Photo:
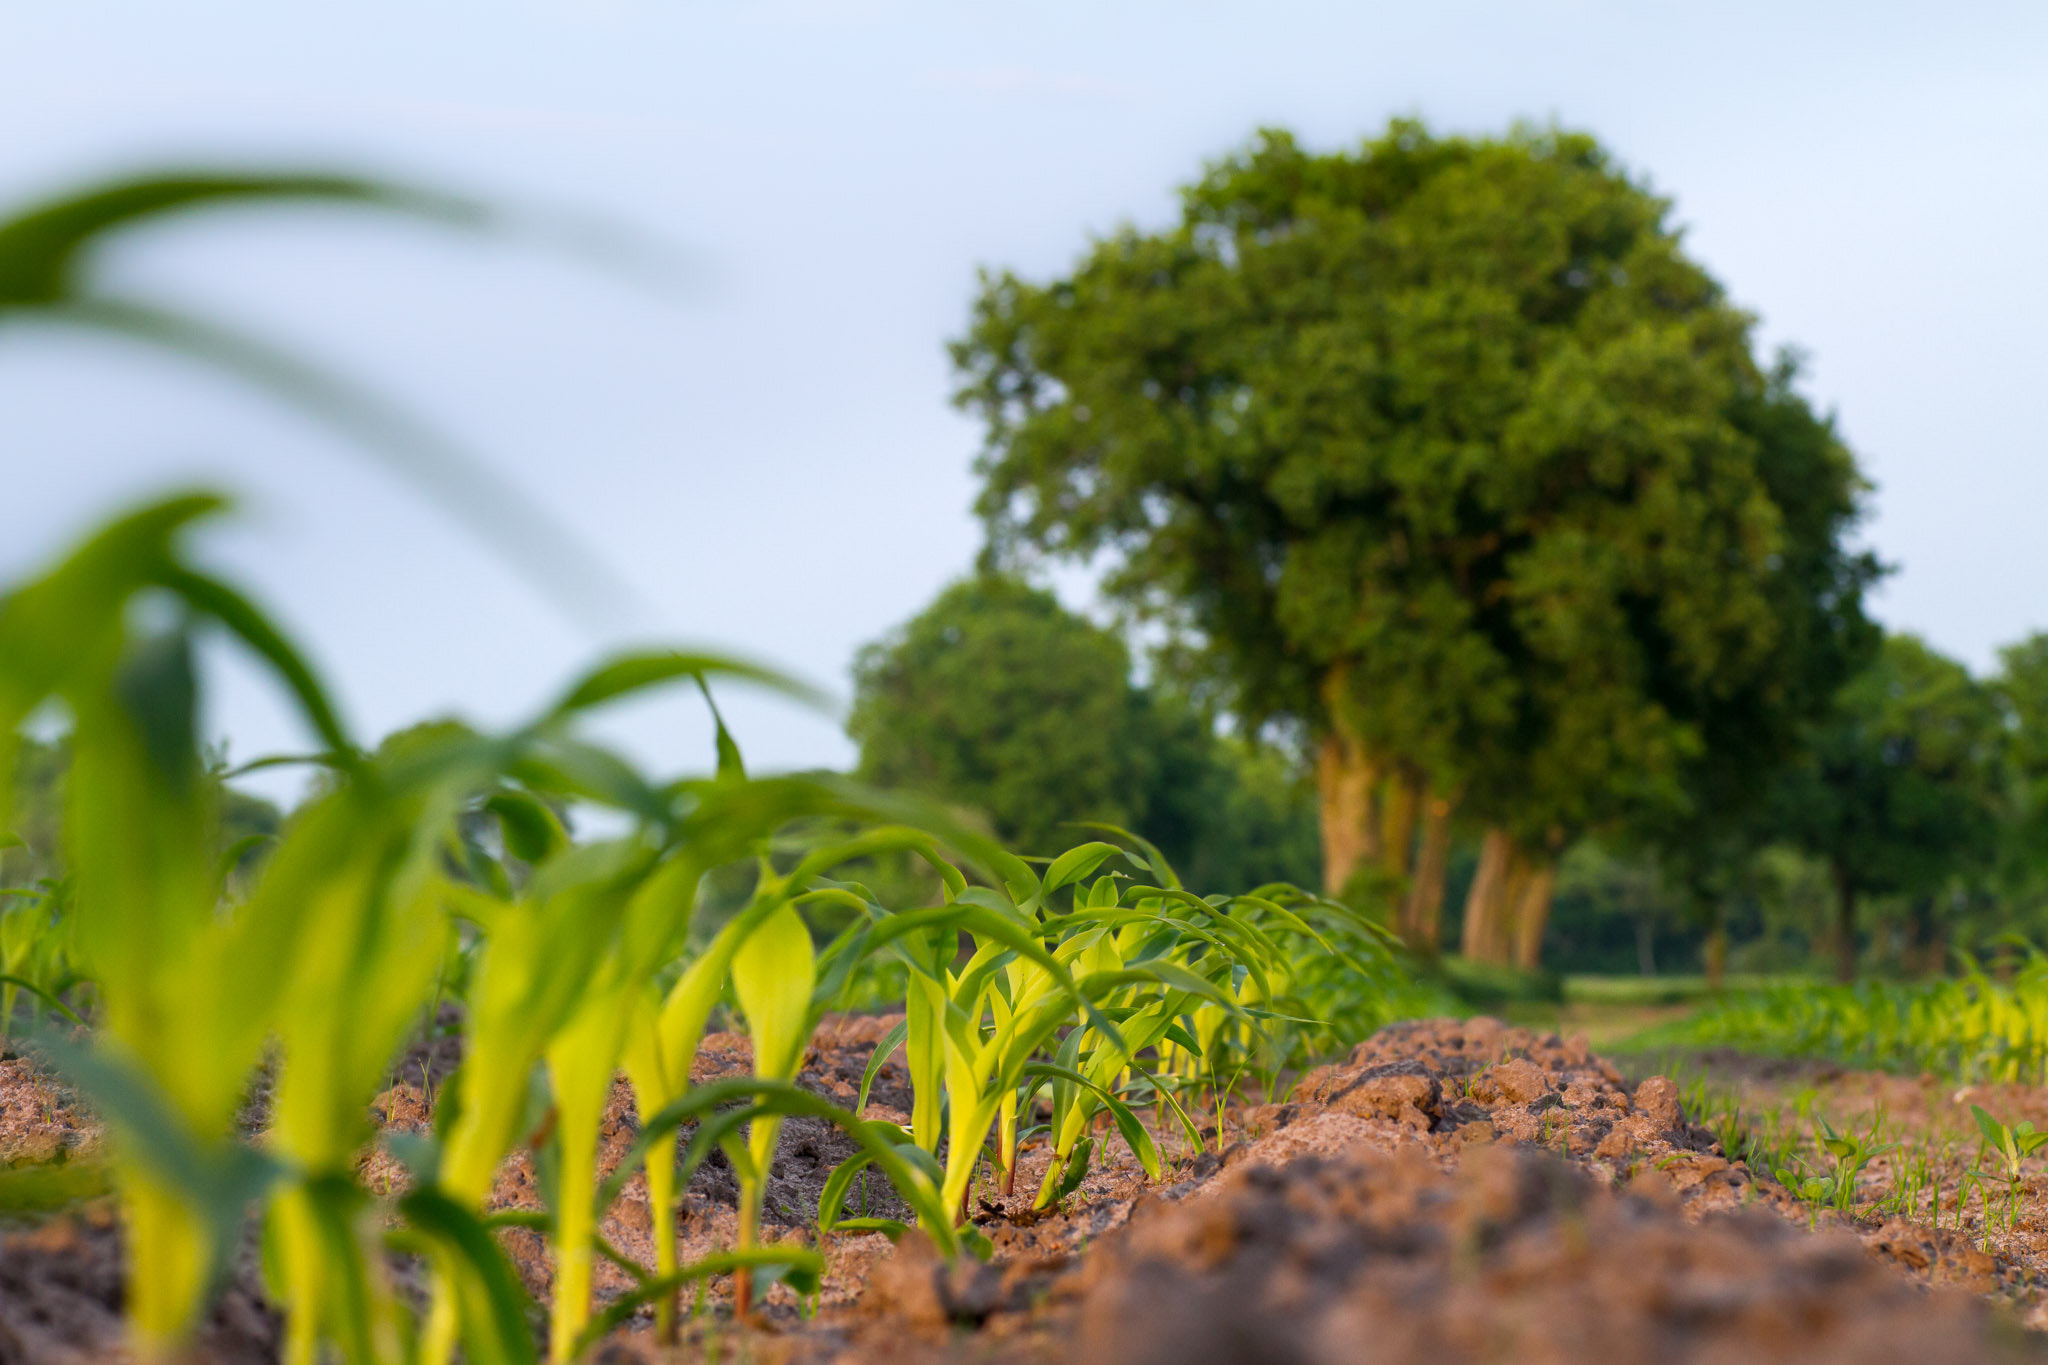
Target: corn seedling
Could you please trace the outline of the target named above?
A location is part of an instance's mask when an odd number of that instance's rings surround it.
[[[2037,1131],[2029,1120],[2010,1126],[1996,1119],[1980,1106],[1972,1105],[1971,1110],[1983,1138],[1983,1146],[1979,1154],[1980,1165],[1987,1155],[1995,1156],[2008,1191],[2007,1215],[2009,1223],[2016,1219],[2023,1161],[2048,1144],[2048,1131]]]

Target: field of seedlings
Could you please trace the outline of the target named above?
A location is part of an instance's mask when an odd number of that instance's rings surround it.
[[[1660,1069],[1682,1082],[1686,1107],[1727,1152],[1778,1183],[1783,1205],[1810,1224],[1852,1231],[1877,1253],[1920,1275],[1962,1284],[2009,1304],[2031,1328],[2048,1327],[2048,1173],[2040,1156],[2048,1144],[2048,1104],[2043,1104],[2043,1021],[2048,1018],[2048,965],[2035,950],[2013,943],[1988,967],[1966,958],[1958,977],[1921,983],[1781,986],[1733,995],[1676,1024],[1659,1025],[1631,1043],[1643,1049],[1632,1066]]]
[[[1462,965],[1447,969],[1438,936],[1461,784],[1351,726],[1351,662],[1334,663],[1309,691],[1336,721],[1310,760],[1342,814],[1322,892],[1277,879],[1219,892],[1140,832],[1098,821],[1044,857],[957,806],[850,776],[751,772],[719,703],[744,688],[811,705],[814,693],[778,670],[720,654],[653,648],[607,654],[511,725],[428,720],[375,741],[356,731],[298,637],[206,555],[230,500],[193,490],[135,504],[0,591],[0,775],[23,791],[61,769],[60,807],[16,822],[17,790],[0,799],[0,1365],[105,1361],[408,1365],[682,1361],[1203,1365],[1209,1362],[1940,1362],[2048,1358],[2048,957],[2009,957],[1927,985],[1765,986],[1714,994],[1607,1057],[1568,1031],[1514,1026],[1467,1007],[1476,983],[1535,981],[1564,834],[1510,819],[1499,772],[1464,818],[1478,837]],[[47,316],[197,357],[385,450],[431,491],[476,473],[391,412],[262,346],[94,294],[89,251],[104,234],[206,201],[316,200],[477,226],[475,207],[342,179],[167,178],[122,182],[0,223],[0,315]],[[225,647],[252,664],[309,739],[304,750],[231,766],[211,739],[211,657]],[[594,739],[603,713],[661,693],[708,714],[712,751],[665,769]],[[254,830],[241,779],[279,767],[307,774],[303,799]],[[1106,660],[1117,712],[1142,712],[1126,657],[1079,627],[1061,639]],[[1060,628],[1050,596],[1010,586],[967,604]],[[527,510],[486,493],[463,504],[486,531],[519,540]],[[1228,753],[1209,714],[1198,754]]]
[[[287,641],[239,592],[190,565],[182,542],[217,503],[193,496],[152,505],[107,527],[0,608],[6,736],[51,700],[73,717],[67,850],[74,874],[10,891],[3,936],[9,1026],[92,1115],[52,1130],[106,1137],[8,1173],[8,1205],[63,1201],[104,1180],[114,1191],[125,1249],[124,1314],[142,1351],[168,1353],[188,1339],[238,1265],[247,1209],[262,1210],[262,1282],[283,1312],[284,1359],[517,1361],[536,1357],[525,1290],[492,1231],[517,1227],[545,1245],[546,1355],[574,1360],[645,1308],[658,1341],[674,1341],[690,1291],[723,1276],[739,1321],[773,1284],[814,1305],[825,1264],[817,1249],[761,1235],[782,1129],[795,1119],[827,1127],[846,1150],[813,1194],[819,1238],[915,1229],[942,1255],[988,1250],[975,1201],[1017,1193],[1022,1144],[1042,1148],[1024,1207],[1041,1214],[1082,1190],[1099,1147],[1121,1142],[1149,1180],[1163,1179],[1162,1140],[1199,1153],[1233,1103],[1382,1021],[1394,973],[1382,933],[1340,904],[1275,885],[1230,898],[1194,897],[1141,839],[1087,843],[1037,866],[910,804],[823,779],[750,779],[721,725],[715,775],[651,778],[575,735],[584,712],[644,689],[748,673],[718,659],[654,653],[611,659],[576,682],[544,713],[505,735],[427,726],[366,752],[340,726],[320,684]],[[194,633],[224,629],[266,661],[323,742],[324,789],[267,850],[222,845],[212,818],[219,784],[197,746]],[[851,998],[871,998],[878,963],[898,967],[900,1019],[876,1039],[840,1103],[798,1084],[821,1018]],[[731,1242],[685,1264],[677,1259],[678,1194],[714,1154],[736,1193]],[[908,855],[931,869],[936,903],[882,904],[861,869]],[[648,1263],[621,1254],[600,1230],[628,1182],[642,1182]],[[693,1074],[715,1014],[744,1028],[747,1061],[707,1081]],[[408,1049],[419,1049],[418,1131],[372,1127],[372,1103],[413,1082]],[[751,886],[723,924],[697,922],[703,882],[741,865]],[[629,828],[601,842],[571,839],[561,813],[579,804],[611,809]],[[540,1208],[493,1207],[504,1164],[518,1152]],[[900,1049],[900,1120],[864,1117],[873,1087]],[[629,1150],[602,1163],[620,1074],[632,1093]],[[138,628],[135,603],[165,593],[183,610],[169,629]],[[625,1292],[594,1296],[601,1264],[628,1275]],[[820,944],[812,926],[827,911],[845,926]],[[889,1216],[847,1211],[873,1202],[880,1174]],[[383,1159],[370,1185],[362,1164],[372,1139]],[[441,1043],[460,1063],[437,1075]]]
[[[2048,957],[2023,944],[2018,954],[2007,952],[1994,972],[1965,954],[1959,976],[1922,983],[1865,982],[1853,985],[1802,983],[1737,994],[1662,1034],[1672,1041],[1695,1047],[1720,1047],[1789,1058],[1820,1058],[1871,1069],[1936,1073],[1962,1081],[2048,1085]]]
[[[723,725],[710,776],[649,776],[576,734],[585,713],[644,688],[777,679],[712,657],[649,653],[607,660],[525,724],[495,735],[439,724],[361,748],[283,632],[187,553],[216,500],[186,496],[109,524],[0,607],[0,735],[55,700],[73,717],[66,876],[12,889],[1,925],[11,1056],[0,1064],[0,1191],[10,1223],[0,1267],[0,1358],[495,1362],[591,1358],[1144,1360],[1235,1359],[1975,1359],[2007,1349],[1985,1295],[2033,1303],[2037,1206],[2027,1161],[2043,1143],[2012,1084],[1948,1096],[1932,1075],[1872,1088],[1866,1119],[1808,1089],[1766,1110],[1755,1093],[1625,1078],[1583,1045],[1482,1020],[1382,1026],[1422,1001],[1382,931],[1340,903],[1284,886],[1198,898],[1145,841],[1115,829],[1047,863],[1018,858],[934,810],[828,778],[751,778]],[[322,741],[320,790],[267,848],[223,843],[216,822],[221,780],[196,745],[195,638],[224,631],[262,658]],[[2031,970],[2010,986],[1976,979],[1919,1034],[1869,1021],[1924,1018],[1904,996],[1804,996],[1804,1033],[1754,1023],[1790,996],[1708,1017],[1692,1027],[1943,1060],[1997,1082],[2032,1076]],[[891,862],[921,865],[933,894],[898,902],[872,889]],[[1930,1293],[1818,1225],[1825,1217],[1945,1288]],[[624,823],[612,838],[577,840],[564,813],[601,806]],[[1976,1137],[1951,1121],[1973,1092]]]

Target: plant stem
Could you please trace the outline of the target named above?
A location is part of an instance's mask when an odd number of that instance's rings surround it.
[[[553,1359],[566,1362],[573,1357],[573,1346],[589,1319],[594,1263],[596,1160],[601,1111],[564,1103],[557,1106],[560,1144],[560,1205],[556,1212],[556,1277],[550,1328],[550,1352]]]
[[[750,1124],[748,1143],[751,1170],[740,1182],[740,1202],[737,1246],[744,1251],[756,1247],[766,1185],[782,1121],[779,1117],[755,1118]],[[735,1319],[744,1320],[752,1313],[753,1277],[751,1268],[743,1267],[735,1272],[734,1283]]]
[[[999,1102],[999,1134],[998,1147],[1002,1170],[1001,1183],[1001,1196],[1007,1199],[1013,1194],[1016,1170],[1018,1137],[1018,1101],[1014,1090]]]
[[[304,1192],[294,1189],[282,1196],[272,1210],[280,1271],[285,1287],[286,1313],[285,1336],[281,1354],[284,1365],[317,1365],[319,1358],[319,1287],[322,1275],[320,1233]]]
[[[651,1145],[644,1160],[651,1216],[651,1233],[654,1244],[657,1278],[672,1275],[677,1268],[675,1224],[676,1188],[676,1136],[671,1132]],[[679,1337],[679,1286],[656,1302],[656,1341],[663,1345],[674,1345]]]
[[[1031,1207],[1035,1210],[1041,1210],[1050,1206],[1054,1192],[1058,1187],[1071,1154],[1055,1151]]]
[[[206,1281],[207,1257],[205,1230],[189,1207],[148,1176],[131,1168],[126,1172],[130,1275],[128,1315],[138,1339],[138,1355],[145,1360],[170,1357],[191,1325]]]

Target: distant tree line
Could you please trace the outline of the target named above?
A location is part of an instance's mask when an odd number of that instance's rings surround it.
[[[1980,680],[1912,635],[1893,635],[1808,727],[1793,757],[1774,772],[1739,830],[1721,830],[1710,859],[1698,847],[1658,840],[1666,831],[1619,822],[1575,840],[1561,854],[1539,962],[1561,971],[1785,971],[1827,963],[1846,976],[1862,968],[1914,975],[1942,969],[1952,947],[1980,948],[2013,931],[2048,942],[2048,633],[2005,649],[1998,673]],[[1052,593],[1013,578],[983,574],[952,585],[912,621],[860,653],[851,723],[866,780],[939,794],[985,815],[996,833],[1048,855],[1094,835],[1073,821],[1095,820],[1139,830],[1159,844],[1198,892],[1317,878],[1322,854],[1312,762],[1282,736],[1255,743],[1227,732],[1168,675],[1136,680],[1122,635],[1063,607]],[[1450,905],[1466,905],[1484,862],[1485,829],[1459,824],[1444,858]],[[1420,941],[1463,950],[1473,922],[1443,923]],[[1385,885],[1365,892],[1365,903],[1392,917]]]
[[[1982,680],[1911,635],[1889,635],[1870,664],[1842,689],[1762,795],[1744,841],[1726,844],[1724,859],[1712,865],[1673,860],[1652,846],[1587,842],[1565,860],[1557,958],[1602,971],[1623,966],[1617,940],[1623,934],[1715,968],[1732,952],[1735,967],[1760,970],[1796,969],[1825,958],[1844,980],[1863,970],[1921,976],[1951,965],[1951,950],[1994,951],[2011,935],[2048,945],[2048,636],[2038,633],[2001,651],[1999,669]],[[1654,946],[1638,966],[1654,965]]]

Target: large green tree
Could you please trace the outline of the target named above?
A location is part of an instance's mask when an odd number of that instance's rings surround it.
[[[1129,652],[1120,635],[1065,609],[1051,593],[1010,577],[983,574],[951,585],[911,621],[858,654],[849,732],[860,745],[860,775],[871,782],[922,792],[982,811],[1001,836],[1034,853],[1051,854],[1096,835],[1073,822],[1100,821],[1136,830],[1160,846],[1190,885],[1208,891],[1314,876],[1314,814],[1287,754],[1218,736],[1212,717],[1169,688],[1134,684]]]
[[[860,775],[875,783],[925,792],[979,808],[991,815],[999,835],[1033,852],[1054,852],[1075,840],[1065,823],[1080,820],[1135,824],[1146,779],[1144,755],[1122,741],[1140,704],[1129,685],[1130,659],[1121,639],[1066,611],[1052,594],[1002,576],[980,576],[957,583],[889,639],[862,649],[855,662],[855,699],[847,728],[861,749]]]
[[[1860,580],[1841,544],[1859,489],[1852,458],[1776,372],[1754,360],[1749,319],[1684,251],[1668,207],[1582,134],[1520,131],[1501,139],[1440,138],[1400,121],[1356,151],[1319,156],[1270,131],[1184,191],[1180,221],[1158,232],[1126,229],[1096,243],[1068,275],[1044,283],[987,275],[956,355],[962,402],[986,423],[981,506],[998,563],[1044,554],[1106,560],[1108,591],[1193,638],[1247,726],[1282,717],[1308,736],[1317,763],[1326,885],[1339,891],[1366,873],[1408,888],[1401,916],[1411,936],[1432,936],[1454,815],[1488,831],[1465,917],[1465,950],[1486,958],[1534,957],[1560,846],[1574,831],[1693,804],[1717,717],[1770,713],[1735,767],[1771,759],[1811,690],[1782,685],[1789,657],[1814,633],[1797,619],[1859,614]],[[1846,596],[1814,601],[1816,582]]]
[[[2048,924],[2048,633],[2035,633],[2000,650],[2000,668],[1989,684],[2001,710],[2002,738],[1999,786],[2001,805],[2000,841],[1992,877],[2008,924],[2038,935]]]
[[[1864,590],[1883,570],[1873,555],[1846,548],[1843,535],[1856,521],[1860,481],[1842,478],[1845,457],[1831,419],[1817,415],[1796,390],[1797,364],[1787,355],[1774,364],[1762,389],[1743,395],[1730,414],[1764,454],[1757,469],[1785,523],[1781,550],[1767,588],[1779,627],[1769,665],[1697,699],[1698,753],[1685,767],[1684,800],[1637,809],[1617,832],[1622,842],[1656,859],[1673,891],[1687,900],[1706,935],[1706,975],[1719,984],[1727,950],[1726,913],[1731,906],[1756,900],[1752,884],[1761,853],[1782,836],[1778,823],[1756,793],[1769,785],[1765,775],[1801,753],[1808,725],[1830,708],[1838,691],[1876,658],[1884,633],[1863,612]]]
[[[1779,776],[1770,807],[1782,835],[1829,864],[1836,894],[1835,948],[1840,979],[1852,979],[1858,960],[1857,914],[1864,899],[1882,895],[1908,896],[1924,909],[1954,877],[1990,856],[1998,834],[1998,761],[2002,727],[1997,698],[1959,663],[1941,655],[1912,635],[1887,636],[1875,661],[1841,690],[1829,712],[1813,726],[1804,755]]]

